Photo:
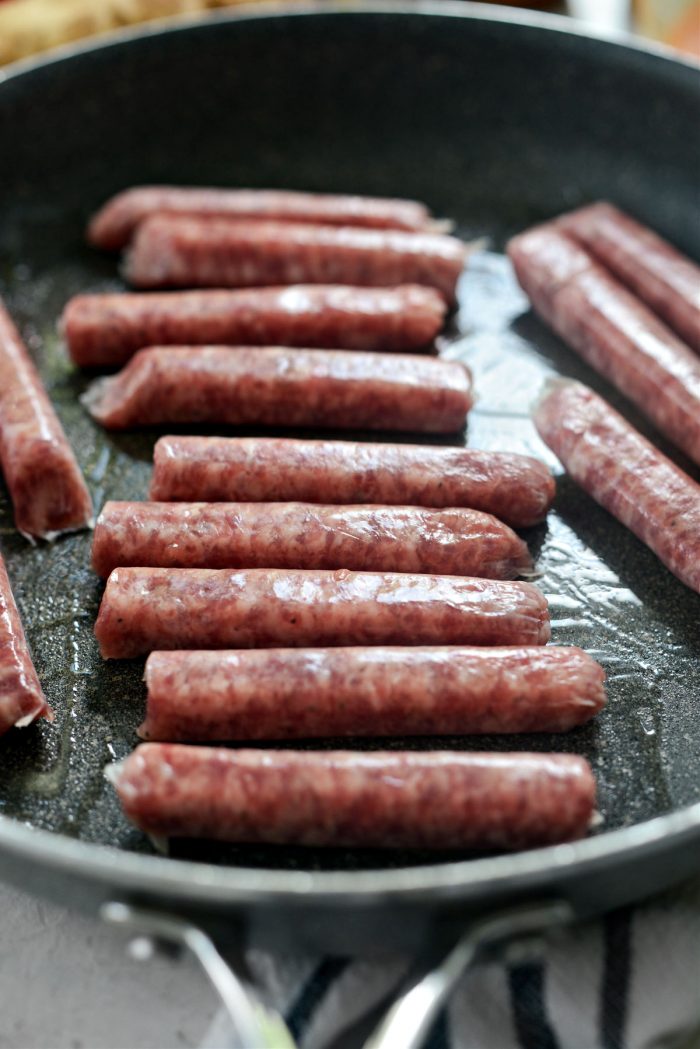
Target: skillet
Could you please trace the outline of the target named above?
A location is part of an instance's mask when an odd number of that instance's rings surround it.
[[[459,310],[443,340],[444,351],[471,364],[480,398],[466,434],[470,445],[534,453],[559,468],[537,437],[526,413],[544,376],[569,374],[592,385],[649,436],[645,420],[532,317],[501,253],[507,236],[529,224],[600,196],[614,201],[699,258],[700,76],[696,68],[664,51],[574,32],[567,21],[447,2],[407,5],[369,4],[251,8],[119,34],[0,72],[0,288],[37,360],[99,506],[108,498],[144,498],[156,434],[105,435],[90,422],[76,400],[87,380],[68,365],[55,322],[66,299],[77,291],[121,288],[115,259],[96,254],[83,244],[84,220],[110,193],[143,182],[270,186],[417,197],[456,221],[462,236],[488,239],[461,284]],[[328,952],[407,950],[453,941],[469,919],[521,901],[565,901],[568,914],[584,917],[642,897],[696,871],[700,854],[700,605],[642,545],[563,476],[548,523],[526,534],[542,572],[539,582],[551,601],[555,642],[581,645],[601,659],[609,677],[609,706],[594,724],[564,736],[393,741],[392,746],[576,751],[590,758],[599,781],[600,823],[586,841],[504,857],[181,845],[166,859],[124,820],[101,768],[130,751],[143,706],[142,663],[101,664],[91,632],[102,588],[89,569],[89,534],[66,537],[53,546],[30,547],[14,530],[7,495],[0,493],[0,541],[44,686],[57,712],[57,721],[0,739],[0,875],[18,885],[91,912],[113,900],[187,917],[222,940]],[[692,467],[654,435],[660,446],[692,473]]]

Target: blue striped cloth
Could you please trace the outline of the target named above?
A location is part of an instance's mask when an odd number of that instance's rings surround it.
[[[616,911],[600,920],[559,930],[547,943],[542,960],[509,968],[496,964],[481,965],[465,975],[427,1039],[424,1049],[700,1049],[700,882],[696,882],[649,901],[644,906]],[[262,998],[284,1015],[300,1049],[359,1049],[406,982],[411,959],[395,958],[377,962],[339,957],[319,960],[300,956],[278,957],[250,950],[245,957]],[[218,1014],[205,1036],[201,1049],[228,1049],[226,1017]]]

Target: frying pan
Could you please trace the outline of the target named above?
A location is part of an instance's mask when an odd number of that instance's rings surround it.
[[[143,498],[155,434],[106,435],[92,424],[76,400],[87,381],[69,366],[55,323],[63,304],[74,292],[121,287],[115,261],[85,247],[85,219],[110,193],[139,182],[272,186],[417,197],[456,221],[462,236],[487,239],[460,287],[460,308],[443,339],[443,350],[470,363],[480,397],[466,437],[475,446],[531,452],[558,466],[535,435],[527,410],[544,376],[556,372],[580,378],[597,389],[648,435],[646,422],[531,315],[501,252],[510,232],[594,198],[610,198],[696,257],[700,256],[697,173],[700,169],[700,77],[696,68],[662,51],[584,34],[563,21],[447,2],[406,6],[382,4],[244,9],[198,21],[175,21],[12,67],[0,76],[0,288],[32,349],[99,505],[107,498]],[[560,477],[556,505],[546,525],[526,533],[542,572],[539,583],[551,599],[555,642],[580,644],[600,658],[609,675],[609,707],[595,722],[566,736],[357,742],[358,747],[386,746],[569,750],[588,756],[598,776],[600,823],[585,841],[506,857],[183,845],[167,859],[125,821],[101,769],[130,751],[143,706],[142,663],[101,664],[91,632],[102,588],[88,567],[90,538],[86,533],[32,548],[14,530],[7,496],[0,496],[1,545],[56,720],[0,740],[0,872],[6,880],[93,912],[111,901],[192,921],[218,939],[319,951],[418,950],[427,943],[449,947],[474,916],[497,915],[504,906],[543,904],[543,914],[587,916],[642,897],[696,870],[700,854],[699,604],[648,551],[565,477]],[[654,435],[660,446],[692,473],[692,468]]]

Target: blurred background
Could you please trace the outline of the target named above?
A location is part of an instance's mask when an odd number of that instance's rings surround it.
[[[213,8],[231,7],[235,0],[0,0],[0,65],[53,47],[120,27],[176,14],[191,14]],[[700,60],[700,0],[569,0],[557,2],[533,0],[533,2],[512,4],[574,17],[604,29],[628,30],[667,44]]]

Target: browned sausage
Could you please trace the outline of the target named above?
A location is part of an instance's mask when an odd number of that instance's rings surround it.
[[[0,301],[0,459],[5,480],[12,499],[16,528],[28,538],[38,537],[52,540],[59,532],[87,527],[92,517],[91,499],[75,457],[34,365],[7,310]]]
[[[0,736],[14,726],[25,727],[39,717],[44,717],[53,721],[53,713],[45,697],[34,666],[25,636],[19,612],[13,595],[4,560],[0,556]]]
[[[545,644],[551,636],[546,598],[531,584],[434,575],[260,569],[226,570],[140,568],[117,568],[110,574],[94,631],[104,658],[132,658],[155,650],[184,648],[289,647],[390,644]]]
[[[436,225],[424,204],[409,200],[271,190],[231,189],[166,186],[135,186],[114,196],[93,216],[88,228],[88,241],[105,250],[119,250],[129,242],[137,226],[149,215],[161,213],[316,223],[320,224],[414,230],[430,229]]]
[[[359,571],[385,571],[511,578],[533,567],[525,543],[506,525],[491,515],[460,508],[440,510],[413,507],[333,506],[293,503],[202,503],[108,502],[96,522],[92,552],[93,569],[104,578],[116,567],[143,566],[157,567],[349,569]]]
[[[364,503],[442,507],[468,507],[492,513],[515,527],[531,525],[543,519],[554,497],[555,485],[549,469],[536,459],[521,455],[450,447],[260,438],[215,438],[167,436],[156,442],[150,495],[153,500],[242,501],[297,501],[315,503]]]
[[[595,782],[589,764],[581,757],[561,754],[425,752],[333,752],[242,750],[149,743],[140,745],[125,761],[108,769],[128,818],[146,832],[157,836],[202,837],[235,842],[260,842],[311,846],[515,849],[573,840],[587,833],[595,802]]]
[[[700,464],[700,359],[646,307],[555,226],[551,225],[528,231],[510,242],[508,250],[520,282],[536,309],[553,329],[594,368],[612,382],[651,419],[656,428]]]
[[[693,349],[700,352],[700,267],[655,233],[609,203],[598,202],[564,216],[558,221],[562,228],[573,236],[607,268],[651,307]]]
[[[466,246],[457,238],[438,234],[287,223],[243,221],[164,214],[147,218],[138,228],[124,266],[125,279],[137,288],[243,287],[309,284],[343,284],[361,286],[427,285],[438,289],[448,302],[454,302],[457,282],[466,262]]]
[[[575,481],[655,552],[662,562],[691,589],[700,592],[700,486],[645,439],[601,398],[582,384],[569,381],[556,381],[546,390],[534,413],[535,424],[542,438],[560,459]]]
[[[222,344],[308,346],[365,350],[416,350],[428,347],[442,327],[447,307],[437,290],[412,284],[395,288],[356,288],[337,285],[300,285],[293,287],[198,291],[152,294],[98,294],[74,296],[65,307],[61,323],[73,361],[80,366],[110,368],[124,364],[138,349],[155,345]]]
[[[138,731],[144,739],[170,741],[202,741],[294,739],[330,736],[417,736],[566,731],[591,719],[605,705],[604,672],[597,663],[578,648],[524,647],[520,648],[402,647],[153,652],[145,663],[148,694],[146,719]]]
[[[81,399],[96,420],[109,429],[177,423],[217,423],[229,425],[257,425],[342,428],[448,433],[462,429],[472,402],[470,373],[462,363],[427,357],[354,352],[279,348],[179,347],[155,347],[140,351],[118,375],[98,379]]]

